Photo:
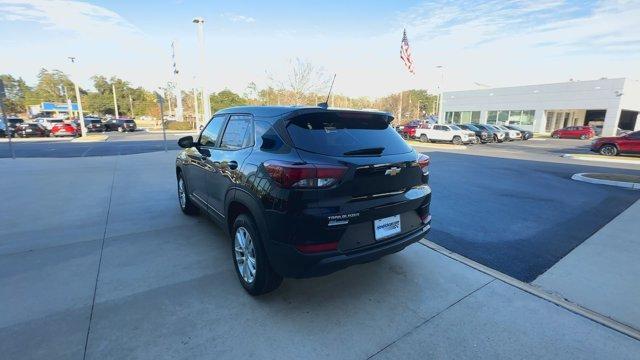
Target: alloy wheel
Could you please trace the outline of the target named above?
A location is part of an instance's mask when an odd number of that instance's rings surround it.
[[[184,183],[182,177],[179,177],[178,182],[178,192],[179,202],[182,209],[185,209],[186,205],[186,195]]]
[[[256,270],[256,256],[253,241],[249,233],[245,227],[240,226],[236,230],[234,238],[234,251],[237,269],[240,274],[246,283],[251,284],[255,280]]]

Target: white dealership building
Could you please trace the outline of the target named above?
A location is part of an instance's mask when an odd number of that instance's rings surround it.
[[[474,122],[494,124],[513,124],[525,129],[540,133],[549,133],[556,129],[568,126],[585,125],[602,125],[602,136],[615,135],[618,128],[629,130],[640,130],[640,81],[624,78],[608,79],[604,78],[599,80],[582,81],[485,89],[477,90],[443,92],[439,118],[439,123],[465,123]]]

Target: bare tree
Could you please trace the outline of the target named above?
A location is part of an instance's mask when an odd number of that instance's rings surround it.
[[[322,67],[319,67],[304,59],[297,58],[290,61],[291,67],[291,71],[284,81],[275,79],[269,75],[270,80],[274,82],[278,88],[291,94],[293,98],[293,102],[297,105],[308,95],[314,93],[325,92],[329,86],[330,78],[326,73]]]

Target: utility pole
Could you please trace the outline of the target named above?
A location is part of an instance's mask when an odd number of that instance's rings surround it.
[[[197,26],[197,32],[199,45],[200,57],[200,74],[201,88],[203,100],[203,122],[208,121],[211,117],[211,110],[210,103],[209,94],[207,90],[206,77],[205,75],[206,71],[205,51],[204,34],[204,24],[205,20],[201,17],[197,17],[192,20]]]
[[[181,96],[181,92],[178,79],[179,70],[177,69],[175,51],[175,41],[171,42],[172,56],[172,63],[175,89],[176,103],[176,112],[175,116],[177,121],[183,121],[183,106]]]
[[[194,102],[194,107],[195,125],[196,129],[199,129],[198,125],[199,123],[199,118],[200,118],[198,106],[198,97],[197,90],[194,86],[193,92]]]
[[[164,117],[164,112],[163,108],[164,100],[162,96],[157,92],[155,92],[156,98],[157,101],[160,107],[160,114],[162,120]],[[162,124],[163,135],[164,149],[166,153],[167,151],[166,132],[164,119],[161,122]]]
[[[445,120],[444,117],[444,113],[441,114],[443,102],[443,93],[444,71],[444,67],[445,66],[439,65],[435,67],[440,70],[441,76],[440,83],[438,86],[439,93],[438,98],[438,109],[437,113],[438,117],[438,123],[439,123],[443,124]]]
[[[75,89],[76,99],[77,97],[78,115],[81,128],[81,133],[83,137],[87,135],[87,131],[86,126],[84,120],[82,105],[81,100],[79,87],[77,83],[77,81],[73,81]],[[75,64],[76,57],[68,57],[72,64]],[[74,69],[75,71],[75,67],[74,65]]]
[[[128,95],[129,99],[130,109],[131,117],[134,118],[133,103],[132,99],[131,94]]]
[[[119,118],[119,114],[117,100],[116,94],[115,83],[112,83],[112,88],[114,104],[115,112],[115,117],[116,119]]]
[[[64,85],[60,85],[60,89],[66,99],[67,106],[69,118],[71,118],[73,113],[72,104],[70,99],[66,88]]]
[[[4,84],[0,78],[0,109],[3,119],[5,125],[5,129],[6,135],[9,140],[9,147],[12,159],[15,159],[15,155],[12,142],[12,136],[7,118],[4,105],[4,99],[6,98],[6,94]]]

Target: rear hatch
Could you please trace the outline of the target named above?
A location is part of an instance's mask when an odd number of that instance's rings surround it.
[[[367,196],[378,196],[403,190],[422,183],[422,171],[416,164],[416,154],[387,122],[389,118],[387,114],[350,111],[324,111],[300,115],[290,120],[287,126],[288,133],[303,159],[309,163],[340,164],[349,168],[338,187],[344,187],[355,199]]]
[[[305,213],[315,215],[317,221],[341,240],[339,248],[345,251],[376,243],[373,235],[374,221],[399,215],[403,218],[401,234],[416,229],[420,224],[418,208],[423,207],[422,213],[429,210],[424,208],[425,196],[431,192],[425,186],[427,176],[418,162],[419,155],[388,124],[389,116],[385,114],[349,111],[323,111],[315,113],[303,114],[289,120],[286,129],[303,162],[310,164],[346,167],[344,174],[334,186],[317,190],[303,190],[298,192],[296,201],[301,201]],[[310,236],[307,231],[306,237],[311,240],[317,236]],[[317,237],[326,237],[321,230]]]

